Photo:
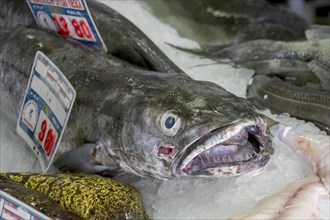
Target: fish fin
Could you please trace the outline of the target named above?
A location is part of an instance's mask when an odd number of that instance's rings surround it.
[[[197,55],[204,56],[210,58],[212,58],[216,53],[229,46],[231,45],[201,45],[201,48],[189,48],[177,46],[170,43],[165,43],[168,45],[179,50]]]
[[[92,173],[107,177],[121,176],[125,173],[106,152],[101,152],[105,150],[100,145],[93,143],[87,143],[75,148],[70,151],[65,153],[56,159],[54,162],[55,167],[56,167],[63,172],[88,173]],[[100,153],[105,153],[108,158],[110,162],[105,165],[101,162],[99,157]]]

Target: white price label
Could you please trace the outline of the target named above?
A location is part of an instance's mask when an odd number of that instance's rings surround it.
[[[38,211],[24,203],[10,195],[0,190],[0,219],[7,220],[41,220],[41,219],[45,220],[51,219]]]
[[[37,23],[41,28],[53,31],[54,32],[65,37],[69,37],[78,41],[88,46],[98,48],[107,51],[106,45],[104,43],[92,18],[86,3],[85,0],[27,0],[27,1]]]
[[[58,68],[42,53],[38,51],[35,58],[25,96],[23,102],[21,111],[17,125],[17,132],[29,145],[39,159],[43,171],[46,171],[49,167],[54,157],[58,147],[72,108],[76,93],[73,87]]]

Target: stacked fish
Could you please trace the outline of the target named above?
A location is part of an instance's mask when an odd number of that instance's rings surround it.
[[[194,39],[201,43],[201,49],[191,49],[176,47],[182,50],[211,58],[219,62],[229,62],[237,66],[244,67],[255,70],[255,75],[249,86],[246,97],[259,108],[270,108],[274,113],[287,112],[292,116],[312,122],[329,134],[330,130],[330,39],[330,26],[308,25],[304,19],[282,8],[271,5],[264,1],[249,0],[245,1],[235,0],[229,2],[225,0],[195,0],[193,4],[182,1],[177,2],[169,1],[145,2],[153,11],[155,15],[177,28],[183,22],[190,22],[186,24],[187,28],[180,27],[179,31],[183,36]],[[164,9],[169,11],[165,14],[160,12],[160,3]],[[178,22],[171,19],[174,15],[182,22]]]
[[[25,91],[28,84],[28,75],[37,51],[41,51],[59,67],[78,93],[56,156],[55,166],[62,171],[84,173],[84,175],[69,174],[1,174],[1,188],[19,197],[29,204],[39,201],[43,204],[38,209],[55,218],[65,215],[69,218],[102,219],[148,219],[139,195],[135,189],[115,180],[92,175],[97,174],[108,177],[118,177],[128,173],[140,176],[167,179],[185,176],[206,177],[234,176],[243,174],[260,172],[265,166],[273,153],[272,142],[267,131],[267,122],[275,123],[255,111],[254,107],[249,101],[235,96],[216,84],[191,79],[162,53],[141,31],[117,12],[95,1],[87,1],[91,13],[107,48],[107,52],[92,49],[68,38],[58,36],[38,28],[26,4],[19,4],[15,1],[3,0],[0,4],[1,11],[0,32],[1,110],[14,120],[18,119]],[[47,210],[54,202],[73,214],[57,209],[58,211]],[[318,69],[323,60],[316,59],[308,65]],[[21,188],[19,193],[9,185],[13,182],[18,182],[17,188]],[[32,199],[27,196],[20,196],[21,191],[27,195],[36,195]],[[209,7],[208,11],[216,15],[217,11]],[[221,47],[221,51],[227,50],[231,47]],[[272,52],[265,51],[272,58]],[[255,32],[247,28],[247,33]],[[291,35],[295,38],[296,32]],[[259,27],[264,27],[262,22]]]
[[[93,1],[88,1],[88,6],[108,49],[107,53],[90,48],[67,38],[60,37],[37,28],[27,5],[19,4],[15,1],[1,1],[1,60],[1,109],[11,118],[17,121],[28,80],[28,76],[36,51],[41,51],[61,69],[76,91],[77,95],[56,158],[55,165],[62,171],[68,171],[98,174],[109,177],[130,173],[140,176],[149,176],[157,178],[176,178],[182,176],[230,176],[261,171],[273,153],[272,142],[266,132],[266,123],[264,117],[254,111],[254,107],[246,100],[235,96],[219,86],[209,82],[194,81],[173,64],[146,36],[127,20],[112,9]],[[35,182],[40,180],[53,182],[58,179],[75,179],[75,176],[20,174],[8,174],[11,180],[30,176]],[[65,208],[85,218],[91,217],[80,212],[75,208],[80,201],[69,198],[71,205],[63,205],[62,198],[53,197],[54,192],[40,190]],[[84,182],[86,178],[96,179],[95,177],[76,177]],[[25,180],[23,185],[30,186],[28,182],[33,180]],[[87,191],[91,193],[99,188],[93,188]],[[52,188],[49,184],[45,184],[45,188]],[[110,200],[110,206],[117,204]],[[64,186],[59,185],[61,189],[65,192]],[[100,212],[94,210],[91,214]]]
[[[177,2],[169,1],[145,1],[145,3],[157,17],[175,27],[182,36],[196,40],[201,43],[201,49],[190,49],[171,45],[181,50],[210,58],[222,63],[230,63],[255,70],[255,75],[249,85],[247,97],[259,108],[266,107],[276,112],[287,112],[293,116],[313,122],[329,134],[330,122],[330,62],[330,28],[326,26],[313,25],[309,26],[303,19],[283,9],[268,4],[262,1],[248,0],[244,1],[234,0],[230,1],[222,0],[198,0],[187,2],[182,1]],[[330,147],[330,137],[325,135],[311,134],[281,125],[277,125],[271,128],[273,136],[289,146],[307,162],[313,170],[315,174],[293,183],[271,197],[264,199],[253,209],[247,211],[230,219],[318,219],[318,200],[321,195],[329,195]]]

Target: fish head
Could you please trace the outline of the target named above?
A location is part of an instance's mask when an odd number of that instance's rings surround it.
[[[254,174],[260,172],[265,166],[269,160],[272,153],[273,155],[272,140],[265,134],[266,124],[262,117],[256,116],[257,117],[243,118],[223,126],[215,127],[206,131],[193,141],[187,144],[184,148],[176,157],[171,166],[173,175],[186,176],[213,177],[228,176],[236,176],[247,173]]]
[[[175,178],[183,176],[206,177],[235,176],[240,174],[257,172],[263,169],[273,153],[272,140],[266,134],[266,123],[262,116],[257,113],[253,107],[247,100],[237,97],[218,86],[208,83],[202,83],[203,86],[196,87],[199,91],[179,88],[171,93],[154,95],[144,99],[144,101],[134,105],[123,131],[124,142],[125,166],[132,172],[138,175],[160,178]]]

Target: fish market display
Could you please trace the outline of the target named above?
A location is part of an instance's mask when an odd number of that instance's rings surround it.
[[[208,46],[202,44],[201,49],[191,49],[176,47],[182,50],[208,57],[219,62],[228,62],[228,58],[236,66],[244,67],[255,70],[256,75],[266,75],[279,77],[285,81],[271,79],[265,86],[264,78],[258,77],[249,88],[248,98],[258,106],[267,107],[276,112],[286,112],[295,117],[314,122],[322,129],[329,133],[329,121],[330,109],[329,105],[330,77],[330,28],[326,26],[314,25],[310,26],[301,18],[283,9],[271,5],[263,1],[215,1],[206,0],[190,2],[181,1],[177,2],[169,1],[145,2],[156,14],[161,9],[160,4],[166,6],[169,11],[159,17],[164,20],[174,25],[179,22],[171,22],[171,14],[179,14],[188,20],[193,20],[205,25],[212,25],[210,30],[198,29],[191,23],[184,25],[196,29],[198,33],[202,33],[214,37],[224,35],[231,36],[232,41],[220,41],[220,45],[210,45],[218,42],[207,41]],[[193,36],[193,33],[186,33],[186,37]],[[272,85],[272,95],[268,86]],[[302,87],[300,90],[297,86]]]
[[[74,213],[85,219],[149,219],[149,218],[144,208],[139,192],[133,187],[119,181],[94,175],[59,174],[17,173],[1,173],[1,180],[6,177],[15,183],[16,182],[22,184],[27,188],[36,190],[48,196],[53,201],[60,205],[61,207]]]
[[[150,214],[156,219],[223,219],[253,207],[255,203],[264,197],[275,193],[287,184],[300,178],[306,174],[306,170],[299,158],[280,142],[276,140],[276,150],[274,155],[263,172],[253,177],[244,175],[237,178],[182,178],[174,180],[162,181],[155,179],[144,178],[137,184],[142,192],[145,204]],[[196,43],[179,37],[174,29],[160,22],[146,11],[142,9],[139,1],[108,1],[103,2],[118,11],[140,28],[173,60],[188,74],[195,79],[214,81],[233,93],[241,97],[245,97],[245,89],[248,78],[252,71],[241,68],[235,69],[227,64],[220,64],[205,67],[211,60],[183,53],[170,47],[162,42],[170,42],[177,45],[195,47]],[[28,170],[33,164],[38,165],[34,159],[28,160],[15,152],[31,150],[22,148],[23,144],[17,140],[17,136],[7,134],[14,132],[9,131],[2,119],[7,118],[2,115],[1,120],[1,159],[2,171],[8,172],[19,171],[23,169]],[[273,115],[267,111],[267,115],[296,127],[302,127],[310,131],[321,132],[314,125],[283,115]],[[328,200],[324,200],[322,208],[321,219],[328,219]],[[190,67],[201,63],[203,66],[192,68]],[[11,143],[10,147],[6,147],[5,143]],[[16,122],[11,122],[13,128]],[[24,164],[20,169],[19,164]],[[31,171],[35,171],[35,165]]]
[[[117,12],[114,10],[99,2],[92,0],[88,0],[87,4],[96,25],[103,39],[109,53],[114,56],[130,63],[140,68],[163,72],[183,72],[171,60],[167,58],[165,54],[142,32],[133,24]],[[21,2],[19,3],[15,0],[0,0],[0,11],[1,15],[0,26],[8,28],[22,25],[37,28],[37,27],[32,14],[26,2]]]
[[[224,45],[240,43],[252,40],[261,39],[284,40],[295,40],[304,39],[304,30],[308,27],[306,21],[296,15],[289,12],[283,8],[277,7],[269,4],[265,1],[259,0],[202,0],[180,1],[165,1],[167,0],[151,1],[146,0],[144,3],[147,9],[151,9],[154,15],[177,29],[182,36],[195,40],[201,44],[213,45],[216,44]]]
[[[251,39],[238,44],[214,46],[202,46],[202,49],[190,49],[173,46],[179,49],[211,58],[219,62],[232,62],[235,66],[248,68],[254,70],[256,75],[265,75],[278,77],[284,81],[271,79],[265,80],[267,77],[257,77],[249,87],[249,91],[248,98],[258,106],[262,106],[267,107],[276,112],[286,112],[295,117],[314,122],[322,129],[329,133],[330,121],[329,122],[330,109],[329,105],[330,77],[330,28],[326,26],[313,25],[308,27],[304,27],[305,33],[301,35],[301,40],[295,39],[290,39],[296,41],[289,41],[285,37],[274,39],[270,36],[263,36],[262,39]],[[258,14],[259,18],[263,21],[263,14]],[[274,26],[276,30],[280,33],[281,28]],[[273,9],[281,14],[281,9]],[[260,5],[256,5],[253,9],[257,10]],[[266,85],[266,80],[268,85],[272,84],[272,89]],[[242,11],[246,8],[242,7]]]
[[[287,112],[293,116],[314,122],[329,134],[330,130],[330,96],[329,92],[330,86],[330,52],[329,48],[330,42],[330,27],[315,26],[308,30],[306,34],[308,41],[287,43],[289,42],[254,41],[250,42],[250,46],[236,45],[241,48],[231,54],[237,54],[232,56],[226,55],[232,58],[233,62],[256,70],[256,74],[266,74],[272,76],[280,77],[283,80],[262,76],[256,76],[252,82],[248,89],[248,98],[259,105],[264,106],[278,112]],[[273,71],[275,66],[279,67],[280,71]]]
[[[320,88],[329,90],[330,88],[329,80],[330,80],[329,70],[330,50],[329,52],[330,36],[330,27],[314,26],[306,31],[307,40],[290,42],[268,40],[256,40],[226,47],[221,49],[205,52],[207,56],[213,59],[230,59],[230,61],[239,66],[242,66],[253,69],[259,74],[276,75],[289,78],[296,77],[309,77],[308,72],[314,72],[320,81]]]
[[[330,76],[329,72],[330,66],[330,52],[329,48],[330,40],[330,27],[318,26],[316,25],[309,28],[305,33],[307,40],[286,42],[284,41],[276,41],[267,39],[255,40],[239,44],[222,47],[211,47],[199,50],[180,48],[181,49],[190,52],[203,55],[221,62],[227,62],[228,59],[237,66],[241,66],[255,70],[255,75],[261,75],[278,76],[298,86],[307,86],[312,88],[323,89],[329,91],[330,87]]]
[[[29,69],[32,65],[35,53],[40,49],[61,69],[76,90],[77,95],[59,151],[60,156],[56,162],[56,166],[63,170],[82,171],[110,176],[120,174],[121,170],[141,176],[150,176],[160,178],[173,178],[181,176],[230,176],[259,170],[264,167],[273,151],[271,140],[265,135],[266,125],[261,116],[255,112],[253,106],[246,100],[236,97],[219,86],[209,82],[202,82],[193,80],[184,74],[172,73],[147,72],[121,67],[112,67],[110,62],[98,60],[98,53],[88,54],[80,47],[48,33],[19,26],[16,30],[1,30],[1,81],[2,109],[16,119],[28,80]]]
[[[5,176],[1,175],[0,178],[0,190],[4,191],[17,199],[34,208],[49,217],[53,219],[59,220],[63,219],[74,220],[82,219],[80,217],[70,212],[65,210],[53,201],[46,195],[34,189],[28,188],[21,184],[17,183],[9,178]]]

